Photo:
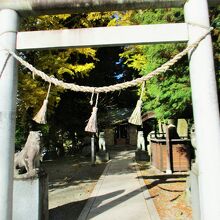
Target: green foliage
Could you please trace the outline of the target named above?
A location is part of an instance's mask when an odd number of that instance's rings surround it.
[[[181,61],[165,73],[148,81],[146,85],[146,93],[144,99],[144,111],[155,111],[157,118],[162,119],[173,117],[177,117],[184,113],[191,105],[191,95],[189,78],[187,59],[182,59]],[[140,75],[146,75],[160,66],[169,60],[178,53],[185,47],[185,44],[157,44],[153,45],[138,45],[126,47],[124,52],[119,55],[125,60],[125,64],[139,72]],[[150,24],[182,22],[183,20],[183,11],[180,9],[159,9],[155,10],[138,11],[135,15],[134,13],[131,21],[135,24]]]
[[[210,22],[212,27],[214,27],[214,29],[212,32],[212,36],[214,52],[215,67],[217,80],[219,91],[220,91],[220,6],[219,6],[215,8],[214,7],[211,11],[210,9]],[[219,98],[220,96],[220,92],[219,93]]]
[[[184,18],[183,11],[182,9],[168,8],[166,9],[151,9],[143,11],[142,10],[138,11],[134,17],[134,21],[139,24],[159,24],[170,23],[174,23],[183,22]]]
[[[146,86],[146,93],[144,99],[144,111],[154,110],[158,119],[164,120],[168,118],[179,117],[192,117],[192,113],[191,92],[187,57],[184,57],[167,72],[157,77],[155,77],[148,82]],[[139,72],[140,75],[146,75],[160,66],[185,48],[186,44],[158,44],[154,45],[147,45],[129,46],[125,48],[124,52],[119,55],[125,60],[124,63],[131,68]],[[132,24],[150,24],[167,23],[184,22],[183,11],[180,9],[158,9],[154,10],[138,11],[132,14],[132,18],[129,18]],[[220,56],[220,18],[219,13],[220,7],[210,9],[210,16],[211,24],[214,28],[212,35],[213,39],[216,73],[218,84],[218,88],[220,88],[220,70],[219,66]]]
[[[166,73],[152,79],[147,83],[147,91],[146,100],[144,104],[144,108],[146,111],[150,109],[154,109],[156,114],[158,118],[163,119],[179,117],[185,113],[184,111],[189,109],[191,105],[191,96],[190,83],[189,78],[187,73],[187,69],[182,68],[180,64],[178,68],[178,65],[174,70],[167,71]],[[185,114],[184,116],[189,116]],[[180,70],[178,73],[179,68]]]

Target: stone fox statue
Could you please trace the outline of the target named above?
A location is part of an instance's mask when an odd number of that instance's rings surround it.
[[[145,141],[143,131],[138,131],[137,140],[137,150],[140,150],[145,151]]]
[[[106,146],[105,141],[104,132],[100,132],[99,135],[99,150],[106,151]]]
[[[26,176],[35,176],[37,173],[37,168],[39,168],[40,158],[40,143],[41,137],[42,135],[40,131],[30,131],[26,142],[24,148],[19,152],[15,153],[14,162],[15,175],[18,174],[17,170],[15,169],[19,168],[23,168],[23,166],[26,170],[27,171]]]

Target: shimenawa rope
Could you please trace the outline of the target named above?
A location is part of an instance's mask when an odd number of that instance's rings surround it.
[[[59,86],[65,89],[68,89],[77,92],[82,92],[93,93],[95,89],[96,94],[97,93],[106,93],[120,90],[136,86],[163,72],[167,70],[185,55],[191,50],[197,47],[202,40],[210,33],[213,28],[210,28],[205,34],[200,37],[193,43],[189,45],[181,52],[176,55],[171,59],[155,70],[144,76],[133,80],[113,85],[100,87],[80,86],[73,83],[66,83],[62,81],[57,79],[58,78],[48,76],[48,75],[32,66],[31,64],[24,60],[13,52],[6,49],[3,49],[7,51],[17,60],[24,66],[30,70],[34,75],[38,75],[40,77],[44,80],[55,85],[55,86]]]

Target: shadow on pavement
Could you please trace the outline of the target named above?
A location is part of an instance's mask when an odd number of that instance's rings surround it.
[[[185,174],[175,174],[169,175],[165,174],[163,175],[146,176],[142,176],[143,179],[154,179],[154,181],[149,184],[146,185],[148,189],[150,189],[160,184],[164,184],[175,183],[185,182],[186,180],[182,178],[185,178],[189,175]],[[175,192],[182,192],[182,189],[181,191],[173,190],[164,189],[163,187],[158,187],[161,188],[163,190]]]
[[[63,205],[49,210],[49,220],[77,220],[82,210],[82,209],[88,200],[82,200],[80,201],[74,202]],[[123,190],[119,190],[114,192],[106,194],[102,196],[96,197],[97,198],[101,201],[108,200],[106,199],[112,198],[121,194],[125,191]]]
[[[142,190],[146,190],[146,186],[139,188],[128,193],[110,202],[99,207],[98,206],[100,203],[107,199],[106,195],[100,197],[96,197],[97,200],[101,199],[99,203],[95,204],[96,206],[93,205],[94,209],[90,211],[89,217],[92,218],[99,215],[112,208],[120,204],[137,195],[140,193],[142,193]],[[149,197],[148,199],[150,199]],[[104,198],[101,198],[102,197]]]

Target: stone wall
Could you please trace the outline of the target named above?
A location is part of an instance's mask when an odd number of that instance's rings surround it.
[[[180,137],[188,137],[189,133],[188,135],[188,124],[186,119],[178,119],[177,124],[177,131]]]
[[[136,126],[132,125],[129,125],[128,130],[129,140],[129,144],[132,145],[137,145],[137,130]]]
[[[106,145],[112,146],[113,144],[114,146],[114,129],[113,128],[109,128],[104,130],[105,134],[104,136],[105,138]]]

